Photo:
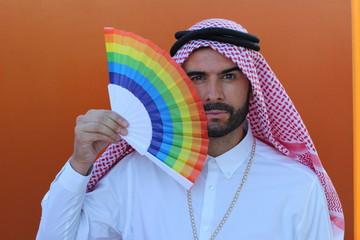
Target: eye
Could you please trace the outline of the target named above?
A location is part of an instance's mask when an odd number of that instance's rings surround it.
[[[226,73],[228,74],[223,75],[223,79],[231,79],[229,80],[234,79],[236,78],[235,74],[231,73]]]
[[[201,75],[196,75],[198,76],[192,76],[190,79],[192,80],[190,81],[197,82],[205,79],[205,77]]]

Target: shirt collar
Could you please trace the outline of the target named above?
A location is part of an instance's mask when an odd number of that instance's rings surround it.
[[[208,159],[214,159],[222,172],[226,177],[228,179],[230,179],[236,171],[244,162],[249,156],[252,150],[253,138],[252,132],[250,128],[250,124],[245,123],[247,130],[247,132],[245,136],[240,143],[239,143],[231,149],[224,153],[216,157],[214,157],[208,156]]]

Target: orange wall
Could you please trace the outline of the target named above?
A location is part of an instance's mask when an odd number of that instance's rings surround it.
[[[360,239],[360,152],[358,148],[360,141],[360,89],[360,0],[352,0],[352,17],[353,49],[353,91],[354,113],[354,176],[354,198],[355,204],[354,208],[355,222],[354,220],[355,236],[354,234],[355,239]]]
[[[92,108],[108,108],[106,59],[102,31],[103,26],[111,26],[134,32],[152,40],[164,49],[169,49],[173,41],[173,33],[177,30],[182,30],[202,19],[213,17],[229,18],[241,23],[252,33],[261,37],[262,52],[294,101],[311,134],[324,165],[330,175],[343,203],[346,219],[346,239],[353,239],[353,192],[352,171],[353,151],[352,132],[351,5],[351,0],[305,0],[301,1],[267,0],[250,1],[232,0],[184,0],[180,1],[170,0],[151,1],[147,0],[109,0],[75,1],[65,0],[53,1],[33,0],[29,1],[13,0],[9,1],[1,0],[0,6],[0,64],[1,160],[2,182],[0,230],[2,239],[34,239],[40,216],[40,202],[51,181],[72,152],[73,129],[76,116]]]

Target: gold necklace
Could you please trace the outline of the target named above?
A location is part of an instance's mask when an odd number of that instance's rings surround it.
[[[254,137],[253,141],[251,155],[246,168],[240,184],[226,212],[221,221],[212,235],[210,239],[210,240],[214,240],[224,225],[233,209],[239,197],[240,193],[247,178],[252,164],[255,153],[256,147],[256,141]],[[198,240],[198,238],[195,221],[194,213],[192,204],[192,200],[191,191],[187,190],[188,207],[189,209],[190,218],[194,240]]]

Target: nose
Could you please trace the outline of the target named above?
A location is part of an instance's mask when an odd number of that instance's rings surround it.
[[[211,77],[213,78],[209,78],[204,87],[204,94],[205,92],[204,99],[202,99],[206,102],[220,102],[224,100],[224,95],[223,88],[221,82],[215,77]]]

